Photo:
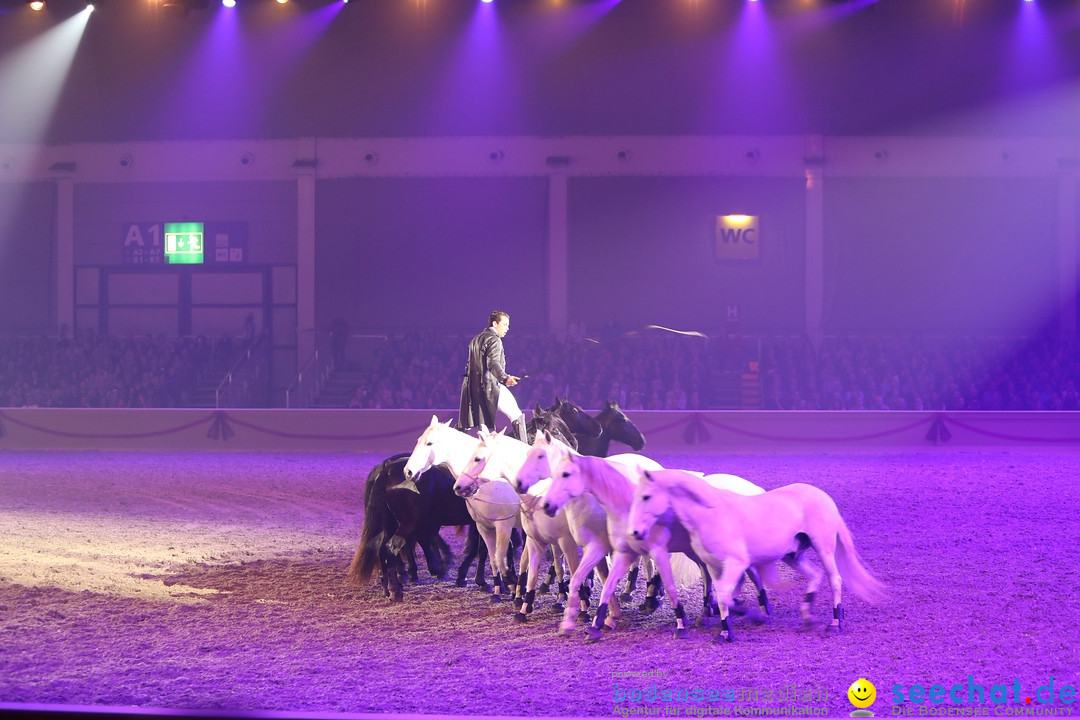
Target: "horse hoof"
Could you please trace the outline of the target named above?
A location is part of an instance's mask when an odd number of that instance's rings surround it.
[[[561,603],[556,603],[551,608],[553,612],[562,614],[561,613],[565,612],[565,606]]]
[[[639,608],[643,612],[647,614],[652,614],[659,608],[660,602],[658,598],[654,597],[647,597]]]
[[[594,643],[599,641],[603,635],[601,630],[590,625],[586,627],[585,632],[586,636],[586,643]]]
[[[394,592],[390,599],[391,602],[403,602],[403,592],[397,591],[399,592]]]
[[[842,626],[835,624],[829,624],[824,629],[824,633],[826,636],[837,635],[841,634],[842,630],[843,630]]]
[[[734,604],[729,608],[729,612],[734,615],[742,616],[747,614],[748,610],[746,604],[741,600],[735,600]]]
[[[541,583],[538,587],[538,591],[545,594],[550,592],[551,588],[550,584],[546,583]]]
[[[579,611],[576,616],[576,619],[581,622],[587,622],[591,619],[589,614],[585,611]]]
[[[629,592],[625,592],[620,594],[619,598],[620,602],[628,603],[632,600],[632,596]]]
[[[491,585],[484,583],[476,585],[480,590],[485,593],[491,593],[492,591]]]
[[[522,612],[518,612],[514,614],[514,621],[519,624],[527,622],[527,615]]]
[[[677,628],[674,632],[674,639],[686,639],[690,637],[689,631],[685,628]]]
[[[502,596],[496,593],[490,596],[490,604],[498,604],[503,602]]]
[[[456,586],[459,587],[465,587],[467,583],[465,578],[457,578],[455,582]]]
[[[515,610],[520,610],[524,603],[523,599],[519,596],[514,598],[513,598],[512,602]]]
[[[712,643],[717,644],[724,642],[731,643],[734,639],[730,633],[722,632],[715,635],[712,640]]]
[[[575,632],[576,628],[576,624],[571,624],[561,623],[558,632],[559,636],[571,636]]]

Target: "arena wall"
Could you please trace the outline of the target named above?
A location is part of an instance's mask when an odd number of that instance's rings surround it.
[[[0,408],[0,450],[108,450],[249,451],[408,452],[434,413],[430,410],[137,409],[92,409]],[[695,453],[847,451],[857,447],[890,450],[949,448],[1053,448],[1058,451],[1080,446],[1080,412],[976,412],[710,411],[706,412],[632,411],[627,413],[648,440],[645,452],[691,452]],[[443,421],[453,418],[453,410],[433,411]],[[616,443],[613,452],[627,450]]]

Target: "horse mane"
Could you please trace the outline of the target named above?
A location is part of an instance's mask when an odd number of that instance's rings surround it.
[[[601,457],[584,455],[571,458],[573,462],[584,465],[588,470],[591,478],[590,483],[590,489],[594,495],[602,494],[611,499],[629,506],[633,499],[634,484],[628,479],[610,462]]]
[[[680,471],[675,471],[679,474],[668,473],[664,480],[663,484],[669,492],[693,501],[699,506],[714,508],[722,504],[723,500],[718,489],[713,487],[703,480],[694,475]]]

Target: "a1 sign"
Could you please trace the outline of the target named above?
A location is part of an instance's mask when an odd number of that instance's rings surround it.
[[[123,264],[162,264],[164,260],[163,243],[163,223],[128,223],[125,228],[123,246]]]

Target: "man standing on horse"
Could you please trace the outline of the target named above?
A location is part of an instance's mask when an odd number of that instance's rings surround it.
[[[523,442],[528,442],[524,415],[509,388],[517,384],[520,378],[506,373],[502,339],[509,330],[509,313],[497,310],[490,313],[488,326],[470,341],[468,359],[462,384],[458,428],[464,430],[483,424],[494,430],[497,411],[511,420],[515,435]]]

